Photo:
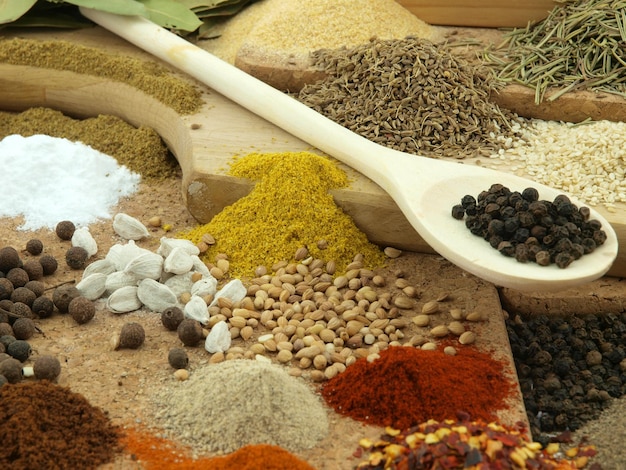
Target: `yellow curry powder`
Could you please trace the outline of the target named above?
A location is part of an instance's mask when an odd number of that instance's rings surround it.
[[[353,220],[336,205],[329,189],[348,186],[348,178],[345,172],[329,159],[309,152],[289,152],[262,154],[254,153],[235,160],[229,171],[229,175],[258,181],[250,193],[224,209],[208,223],[178,236],[198,243],[204,234],[211,234],[217,241],[204,256],[209,262],[219,253],[226,253],[230,259],[230,274],[237,277],[252,277],[257,266],[271,267],[275,263],[285,260],[292,261],[298,248],[307,247],[311,256],[327,261],[335,260],[338,272],[342,272],[358,253],[364,255],[364,264],[371,268],[384,265],[385,257],[380,248],[369,242],[365,234],[357,228]],[[324,239],[327,243],[326,249],[320,249],[316,243]]]

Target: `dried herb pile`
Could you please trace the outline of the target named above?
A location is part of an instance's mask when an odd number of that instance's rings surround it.
[[[83,119],[74,119],[56,110],[42,107],[28,109],[20,113],[0,112],[0,140],[9,135],[19,134],[25,137],[40,134],[81,142],[107,155],[114,157],[120,164],[141,175],[145,180],[161,181],[165,178],[179,176],[180,168],[175,158],[168,152],[168,148],[154,129],[144,126],[136,128],[116,116],[104,115]]]
[[[157,99],[180,114],[192,114],[198,111],[202,104],[201,91],[191,83],[184,80],[159,63],[116,54],[110,54],[101,49],[78,45],[68,41],[43,41],[32,39],[12,38],[14,39],[0,39],[0,63],[12,64],[67,71],[110,79],[130,85]]]
[[[552,101],[567,92],[582,89],[601,91],[626,96],[626,0],[558,0],[564,5],[555,7],[546,19],[536,24],[529,24],[525,29],[516,29],[506,35],[504,44],[494,53],[486,55],[498,70],[498,77],[507,82],[516,82],[535,88],[535,102],[540,103],[545,99]],[[561,88],[546,98],[546,92],[549,87]]]
[[[489,155],[511,144],[511,138],[517,136],[512,124],[519,119],[513,113],[501,109],[489,99],[491,93],[499,89],[493,75],[487,68],[471,65],[452,53],[449,47],[410,37],[400,40],[384,40],[374,39],[367,44],[348,49],[320,50],[311,54],[314,66],[325,71],[327,78],[316,83],[305,86],[298,95],[299,100],[336,122],[368,139],[385,146],[405,152],[432,157],[447,157],[462,158],[479,154]]]

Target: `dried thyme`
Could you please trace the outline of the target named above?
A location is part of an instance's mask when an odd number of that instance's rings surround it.
[[[202,104],[200,90],[190,83],[176,76],[163,66],[153,61],[140,60],[132,57],[106,53],[99,49],[74,44],[68,41],[43,41],[28,39],[13,38],[0,41],[0,63],[29,66],[68,71],[107,78],[128,84],[154,97],[180,114],[192,114],[198,110]]]
[[[525,85],[535,89],[535,103],[540,103],[545,99],[551,101],[568,92],[583,89],[612,93],[626,97],[626,8],[626,0],[557,0],[564,5],[555,7],[544,20],[536,24],[529,24],[526,28],[513,30],[505,35],[505,43],[486,54],[486,59],[493,64],[501,80]],[[546,91],[550,88],[555,88],[555,92],[546,98]]]
[[[358,134],[382,145],[404,152],[433,157],[448,157],[461,158],[478,155],[489,155],[510,144],[515,135],[511,124],[518,119],[513,113],[501,109],[489,99],[491,93],[496,91],[498,87],[491,72],[485,68],[471,65],[451,53],[448,47],[411,37],[401,40],[384,40],[374,39],[367,44],[349,49],[319,50],[312,54],[314,65],[326,72],[327,78],[317,83],[305,86],[297,96],[300,100],[314,109]]]

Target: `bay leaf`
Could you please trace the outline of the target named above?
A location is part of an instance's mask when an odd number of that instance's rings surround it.
[[[147,16],[146,9],[142,3],[134,0],[64,0],[64,3],[90,8],[101,11],[122,15],[127,15],[129,16],[134,15]]]
[[[4,24],[14,22],[28,12],[37,1],[38,0],[0,0],[0,24]]]
[[[149,19],[155,23],[163,27],[190,32],[195,31],[202,23],[200,19],[189,9],[183,5],[179,1],[171,0],[140,0],[147,10]]]

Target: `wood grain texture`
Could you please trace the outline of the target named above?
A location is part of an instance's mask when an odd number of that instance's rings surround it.
[[[524,27],[530,22],[537,22],[547,17],[548,13],[557,3],[552,0],[395,0],[400,4],[424,21],[434,25],[486,27]]]

